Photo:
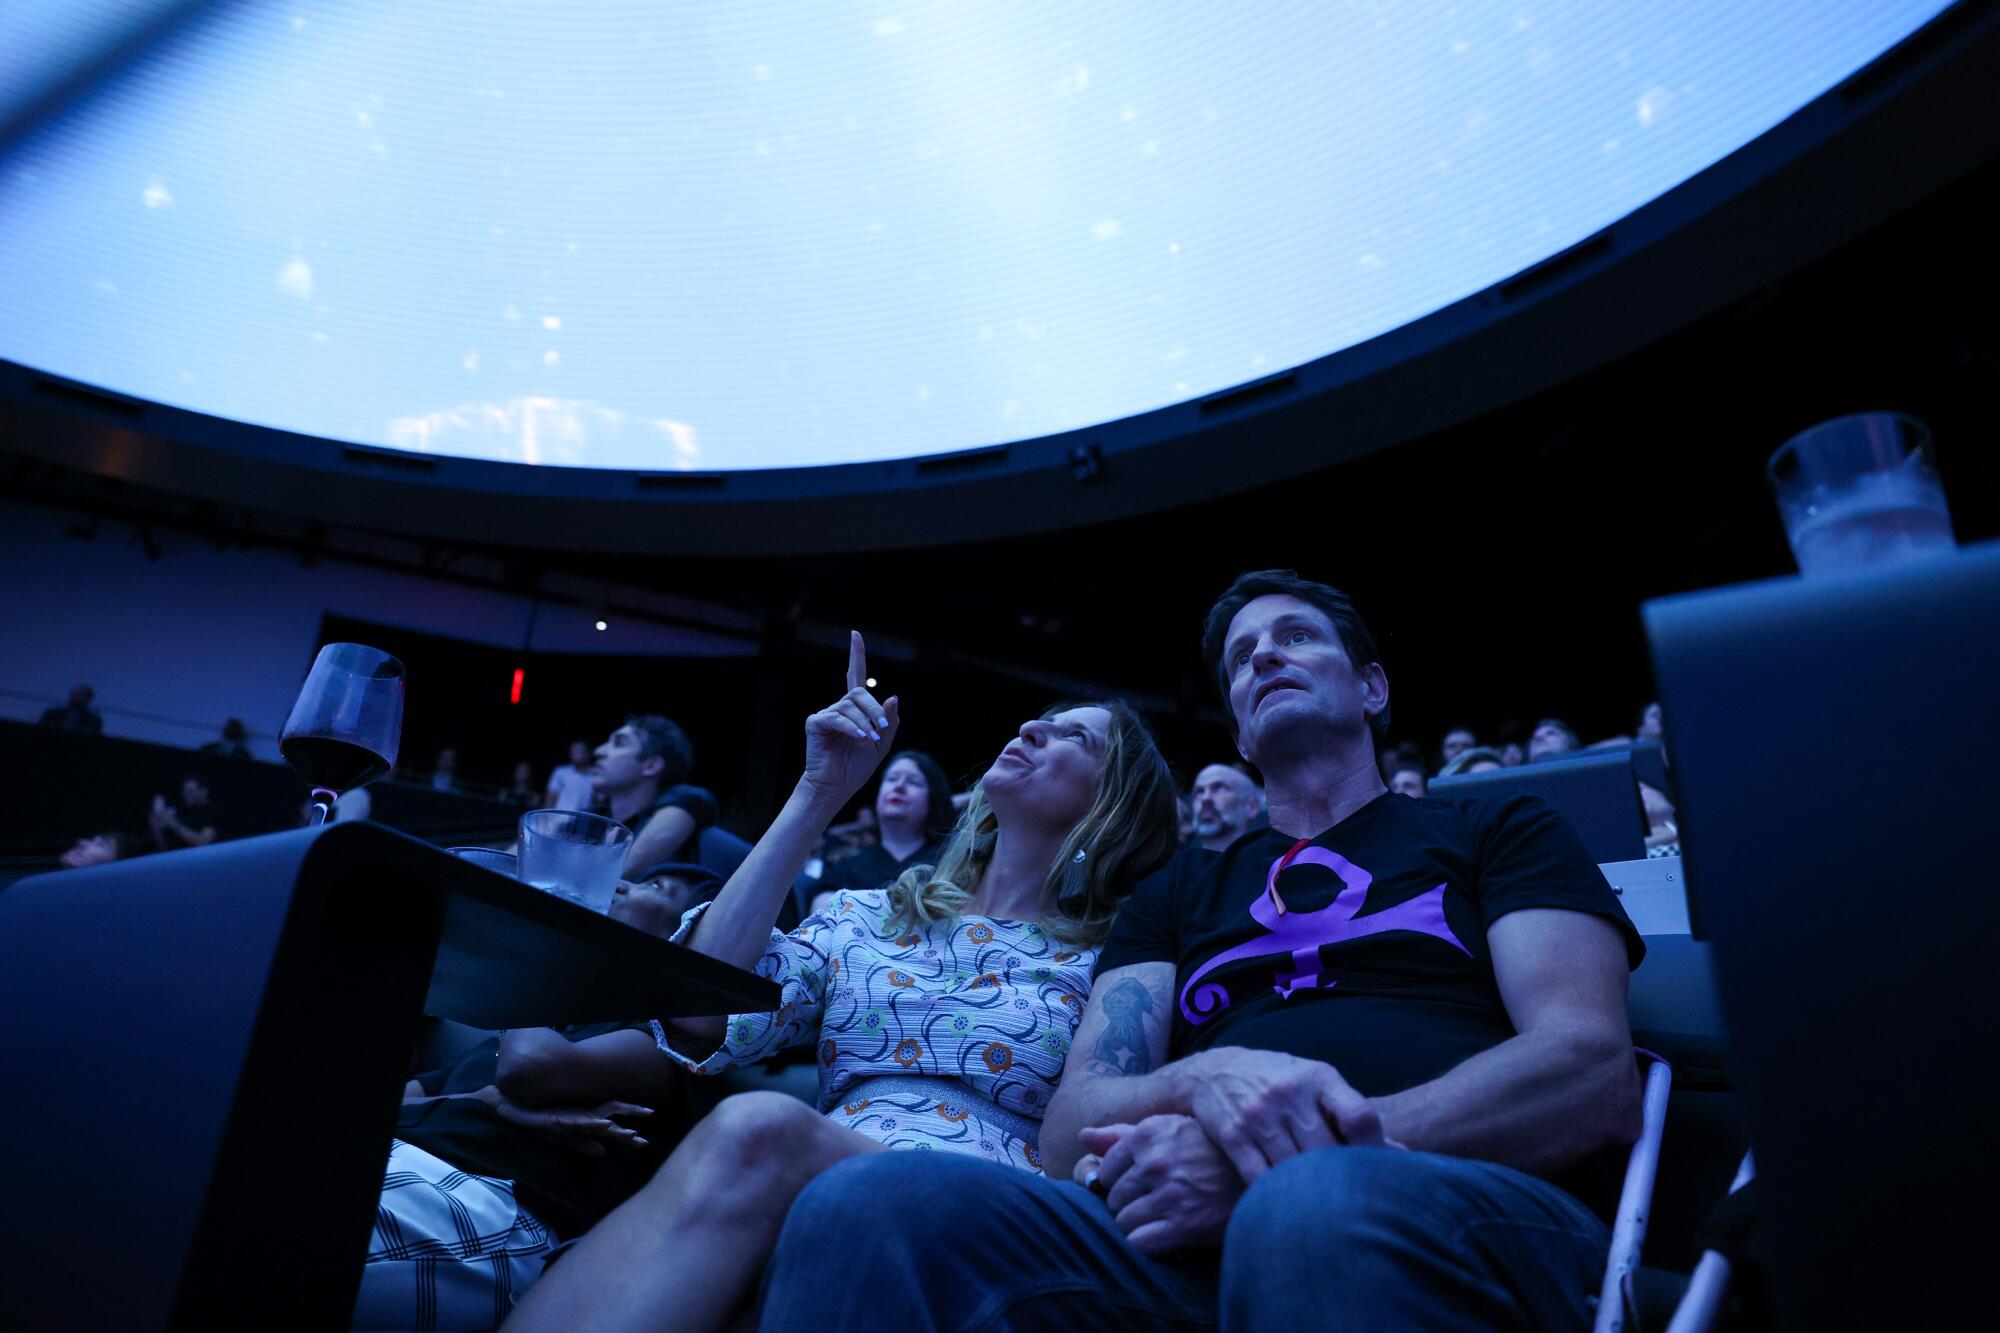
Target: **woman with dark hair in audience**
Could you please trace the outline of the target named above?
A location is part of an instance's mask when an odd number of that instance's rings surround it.
[[[907,750],[892,756],[883,769],[874,805],[878,841],[828,864],[811,905],[817,912],[840,891],[876,889],[885,886],[916,865],[937,865],[945,839],[958,817],[948,779],[936,761],[922,752]]]
[[[853,636],[847,694],[808,720],[806,770],[780,815],[715,900],[689,913],[677,938],[705,954],[757,970],[783,987],[778,1011],[654,1024],[662,1052],[686,1068],[705,1075],[803,1043],[816,1043],[821,1075],[817,1109],[777,1092],[751,1092],[728,1098],[687,1137],[646,1188],[599,1224],[526,1295],[510,1328],[719,1328],[752,1293],[792,1201],[808,1182],[843,1159],[891,1148],[969,1153],[1037,1172],[1039,1126],[1090,990],[1093,962],[1122,894],[1176,850],[1173,779],[1142,719],[1122,702],[1059,705],[1021,727],[979,781],[933,866],[915,866],[886,888],[845,892],[787,936],[770,928],[813,843],[888,752],[900,719],[897,699],[879,705],[868,691],[861,640]]]

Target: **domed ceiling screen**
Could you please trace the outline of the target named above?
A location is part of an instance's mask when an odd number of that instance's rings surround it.
[[[664,0],[243,0],[187,10],[87,94],[33,125],[0,163],[0,356],[50,373],[203,413],[391,449],[529,463],[642,470],[775,468],[904,458],[1044,435],[1152,410],[1326,356],[1462,299],[1590,235],[1744,145],[1879,55],[1945,7],[1935,0],[1366,3],[669,3]],[[0,109],[50,60],[88,50],[95,27],[172,5],[68,1],[0,9]]]

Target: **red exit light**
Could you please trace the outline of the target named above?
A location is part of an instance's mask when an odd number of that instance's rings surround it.
[[[517,705],[521,702],[525,678],[525,669],[517,667],[513,670],[510,693],[510,704]]]

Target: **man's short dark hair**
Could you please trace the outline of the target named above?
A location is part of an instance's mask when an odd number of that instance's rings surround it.
[[[663,758],[664,766],[658,778],[659,786],[664,789],[684,782],[691,772],[694,757],[692,745],[682,728],[670,719],[657,715],[634,715],[627,718],[624,725],[631,728],[637,736],[639,753],[642,760],[657,756]]]
[[[1584,749],[1583,744],[1577,731],[1563,719],[1552,717],[1545,717],[1539,721],[1530,733],[1531,741],[1534,733],[1545,727],[1555,727],[1567,736],[1572,751]]]
[[[1202,653],[1213,669],[1232,737],[1238,732],[1229,697],[1229,670],[1223,657],[1228,626],[1243,607],[1256,598],[1273,595],[1290,595],[1320,610],[1334,626],[1346,654],[1357,672],[1381,660],[1374,638],[1347,595],[1336,587],[1302,578],[1293,570],[1273,569],[1240,574],[1211,608],[1204,623]],[[1377,745],[1386,738],[1390,718],[1387,706],[1369,721]]]

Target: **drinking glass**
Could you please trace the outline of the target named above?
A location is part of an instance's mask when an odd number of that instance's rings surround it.
[[[566,810],[538,810],[523,815],[519,822],[519,879],[603,914],[610,908],[633,834],[630,828],[613,820],[587,812]]]
[[[312,825],[322,825],[339,794],[377,779],[392,767],[398,754],[405,689],[405,668],[399,660],[377,649],[353,643],[329,643],[320,650],[284,728],[280,744],[281,753],[312,789]]]
[[[474,864],[512,878],[517,876],[518,862],[515,853],[478,846],[454,846],[446,849],[451,854]]]
[[[1773,454],[1767,469],[1792,549],[1802,574],[1810,576],[1935,555],[1955,548],[1951,521],[1934,463],[1928,428],[1911,417],[1893,413],[1867,413],[1830,420],[1791,438]]]

